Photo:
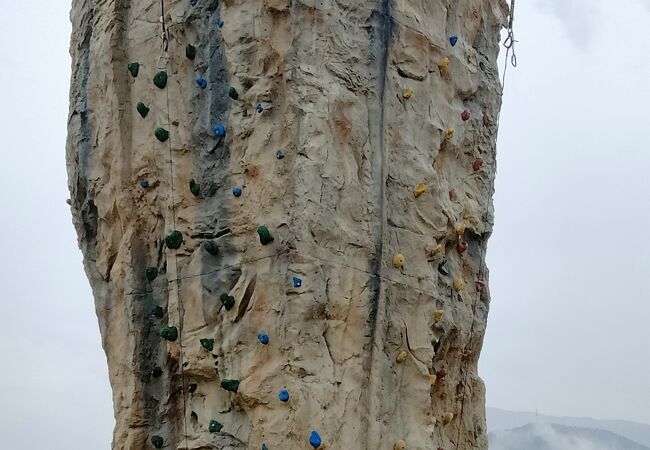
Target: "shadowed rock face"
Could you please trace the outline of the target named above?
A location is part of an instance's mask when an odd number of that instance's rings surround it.
[[[191,449],[260,448],[264,442],[269,449],[308,449],[311,431],[318,431],[325,449],[388,449],[402,439],[409,449],[487,448],[483,385],[476,372],[489,304],[487,281],[484,254],[491,229],[496,130],[501,97],[497,66],[499,32],[507,17],[507,6],[500,0],[233,0],[163,1],[168,48],[163,52],[160,1],[73,0],[72,74],[67,161],[74,222],[94,296],[113,389],[116,421],[113,449],[152,449],[152,435],[163,437],[166,448]],[[166,71],[168,81],[162,89],[153,83],[158,72]],[[137,78],[127,68],[138,61]],[[283,388],[289,393],[286,403],[278,397]],[[138,102],[150,109],[143,119]]]

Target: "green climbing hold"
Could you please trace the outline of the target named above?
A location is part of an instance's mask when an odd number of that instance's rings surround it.
[[[156,448],[162,448],[164,443],[164,439],[161,436],[155,435],[153,437],[152,435],[151,441],[152,445]]]
[[[207,241],[203,242],[203,248],[210,254],[215,256],[218,254],[219,248],[215,241]]]
[[[164,315],[164,309],[160,306],[156,305],[153,310],[153,314],[155,317],[162,318]]]
[[[178,337],[178,331],[176,327],[163,327],[160,331],[160,336],[165,339],[169,341],[175,342]]]
[[[156,128],[155,133],[154,131],[155,136],[160,142],[164,142],[168,140],[169,136],[169,132],[166,129],[158,127],[160,128]]]
[[[201,339],[200,342],[201,346],[210,352],[213,351],[214,345],[214,339],[209,339],[205,338],[207,339]]]
[[[224,306],[227,311],[231,310],[234,306],[235,304],[235,300],[233,296],[231,296],[226,293],[222,293],[220,296],[220,299]]]
[[[128,65],[128,69],[131,74],[134,78],[138,76],[139,70],[139,63],[137,62],[133,62]]]
[[[182,246],[183,239],[182,235],[180,231],[175,230],[165,237],[165,242],[166,246],[170,249],[178,249]]]
[[[237,91],[234,87],[230,87],[229,94],[230,98],[234,100],[238,100],[239,96],[238,92]]]
[[[191,179],[189,183],[189,185],[190,191],[193,195],[198,197],[200,193],[200,185],[193,179]]]
[[[222,388],[230,392],[237,393],[240,382],[236,380],[225,379],[220,382]]]
[[[153,83],[159,88],[162,89],[166,86],[168,78],[167,73],[164,71],[160,71],[155,75],[153,79]]]
[[[150,110],[143,102],[139,102],[137,105],[137,107],[136,109],[143,119],[144,118],[146,117]]]
[[[194,60],[197,54],[197,48],[190,44],[189,43],[186,47],[186,57],[191,60]]]
[[[274,238],[271,235],[267,227],[265,226],[262,226],[258,227],[257,232],[259,235],[261,244],[266,245],[272,242],[273,242]]]
[[[158,275],[158,268],[156,267],[147,267],[145,272],[146,274],[146,278],[150,281],[152,281],[156,279]]]
[[[223,427],[223,425],[219,422],[215,420],[211,420],[208,428],[210,433],[216,433],[220,432]]]

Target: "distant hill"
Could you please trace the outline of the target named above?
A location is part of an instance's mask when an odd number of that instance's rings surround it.
[[[608,431],[551,424],[544,424],[536,423],[509,430],[496,431],[489,434],[489,450],[650,450],[650,448]]]
[[[586,418],[556,417],[524,412],[515,412],[493,408],[487,408],[488,431],[492,434],[499,431],[510,430],[523,427],[529,424],[554,424],[566,427],[573,427],[581,429],[600,430],[607,431],[643,445],[640,447],[630,447],[633,448],[650,448],[650,425],[643,424],[625,421],[603,421]],[[616,447],[615,450],[624,450],[628,447]],[[490,448],[492,450],[492,444]]]

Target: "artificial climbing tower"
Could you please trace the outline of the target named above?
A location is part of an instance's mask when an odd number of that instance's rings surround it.
[[[484,255],[491,228],[496,134],[501,95],[497,66],[499,34],[509,11],[502,0],[72,0],[72,74],[67,161],[73,218],[93,292],[113,391],[116,426],[112,449],[432,449],[486,449],[484,389],[476,369],[490,303]]]

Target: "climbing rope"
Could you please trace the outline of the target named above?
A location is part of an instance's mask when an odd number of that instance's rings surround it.
[[[507,36],[503,44],[506,49],[506,55],[505,60],[503,77],[502,84],[502,89],[505,89],[505,83],[506,75],[509,63],[515,68],[517,67],[517,58],[515,50],[515,45],[516,41],[514,35],[514,22],[515,0],[511,0],[511,3],[509,17],[509,21],[507,31]],[[509,54],[512,50],[512,55]],[[510,62],[508,60],[510,56]]]

